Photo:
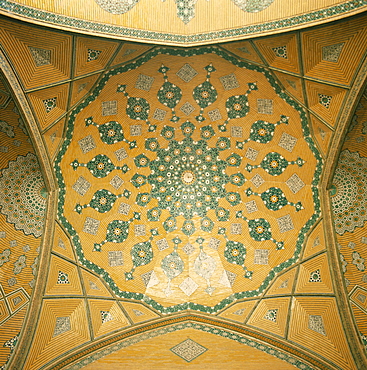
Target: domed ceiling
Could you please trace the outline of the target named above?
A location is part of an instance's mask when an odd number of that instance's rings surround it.
[[[187,46],[240,39],[251,36],[256,36],[319,24],[357,13],[365,11],[367,6],[367,0],[350,1],[330,0],[319,1],[315,0],[302,1],[282,0],[182,0],[153,1],[139,0],[84,0],[82,8],[79,3],[71,1],[57,2],[53,1],[35,0],[12,1],[2,0],[0,4],[0,13],[53,27],[84,32],[91,34],[162,44],[171,44]]]
[[[365,151],[363,146],[367,98],[362,96],[367,72],[366,52],[367,36],[366,15],[359,16],[333,24],[264,38],[190,48],[124,42],[51,30],[1,17],[0,155],[0,247],[0,367],[12,369],[63,369],[138,368],[222,368],[224,355],[230,368],[271,368],[328,369],[362,369],[366,360],[366,297],[364,214]],[[338,152],[353,117],[340,158]],[[339,160],[333,181],[334,166]]]

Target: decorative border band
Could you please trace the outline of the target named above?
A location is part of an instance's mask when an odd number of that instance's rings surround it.
[[[209,333],[233,340],[252,347],[285,361],[302,370],[313,370],[315,367],[321,370],[328,370],[333,368],[314,356],[312,356],[294,347],[274,339],[266,337],[262,334],[253,332],[246,328],[240,327],[234,324],[221,322],[212,318],[205,318],[194,315],[185,316],[170,318],[160,322],[156,322],[147,324],[138,328],[134,328],[126,332],[90,345],[88,348],[82,348],[78,352],[63,359],[59,362],[51,362],[52,370],[62,369],[69,370],[77,370],[98,359],[105,356],[134,344],[151,338],[189,328]],[[48,369],[47,365],[43,368]]]
[[[124,39],[129,39],[133,41],[143,41],[151,43],[179,45],[182,46],[191,46],[216,42],[221,42],[234,40],[242,38],[264,35],[271,33],[277,33],[292,29],[305,27],[334,20],[344,16],[352,15],[367,10],[367,0],[352,0],[340,5],[336,5],[323,9],[304,14],[270,22],[217,31],[187,35],[156,32],[94,22],[68,16],[61,15],[35,8],[19,4],[6,0],[0,0],[0,13],[51,27],[60,28],[72,31],[92,34],[100,36]]]

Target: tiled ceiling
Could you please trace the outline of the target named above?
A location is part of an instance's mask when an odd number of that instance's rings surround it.
[[[366,73],[367,17],[360,16],[337,23],[268,37],[193,48],[180,48],[117,41],[51,30],[1,18],[0,145],[1,154],[0,235],[0,323],[1,327],[0,364],[12,368],[39,369],[116,368],[116,363],[139,357],[159,368],[158,356],[171,366],[204,368],[225,343],[233,342],[228,366],[240,369],[244,361],[254,364],[282,361],[278,368],[323,369],[361,369],[366,359],[362,341],[367,338],[365,296],[367,284],[364,273],[364,213],[349,225],[344,213],[333,232],[328,190],[331,186],[331,204],[338,219],[337,206],[344,207],[344,194],[357,197],[358,191],[347,190],[351,180],[363,191],[364,133],[366,97],[362,97],[343,148],[333,185],[331,179],[346,128],[361,96]],[[363,210],[363,194],[359,204],[348,206]],[[242,347],[255,358],[240,353]],[[358,169],[352,171],[350,162],[356,163]]]

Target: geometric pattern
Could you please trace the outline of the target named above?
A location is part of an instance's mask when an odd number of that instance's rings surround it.
[[[14,27],[13,23],[4,19],[2,22],[2,43],[14,65],[17,72],[26,89],[30,89],[55,83],[66,80],[70,78],[71,64],[71,59],[72,37],[71,35],[39,28],[32,27],[31,32],[29,27]],[[50,56],[50,63],[47,62]]]
[[[42,49],[29,46],[29,49],[31,53],[35,63],[37,67],[42,67],[40,66],[51,64],[51,51],[49,50]]]
[[[325,242],[324,237],[323,222],[320,222],[314,229],[312,233],[309,235],[303,254],[303,259],[305,259],[315,254],[320,252],[325,249]],[[317,266],[316,269],[318,268]]]
[[[120,329],[129,325],[128,321],[122,311],[117,302],[109,300],[95,299],[89,299],[88,302],[90,310],[94,336],[97,337],[101,336],[113,331]]]
[[[298,42],[297,38],[295,34],[283,34],[285,35],[276,36],[260,39],[255,39],[254,42],[265,59],[270,66],[298,74],[300,71],[298,51]],[[280,45],[275,47],[274,45]]]
[[[123,302],[122,306],[127,313],[130,317],[133,322],[136,323],[144,322],[155,319],[159,317],[154,311],[149,309],[145,306],[141,304],[137,303],[127,302]]]
[[[272,87],[265,100],[258,100],[264,96],[232,60],[223,59],[220,63],[207,64],[206,69],[196,67],[197,56],[188,54],[183,64],[180,56],[164,53],[164,60],[171,61],[162,67],[159,49],[146,53],[144,65],[140,61],[110,70],[97,90],[79,104],[80,111],[68,124],[68,137],[59,153],[56,166],[60,185],[66,189],[64,201],[65,216],[58,212],[64,228],[76,228],[74,240],[82,264],[99,274],[102,270],[103,279],[117,296],[133,298],[137,294],[145,294],[153,300],[147,305],[165,312],[179,299],[193,307],[192,300],[205,306],[203,293],[210,296],[214,288],[216,293],[210,297],[211,310],[215,310],[216,300],[241,289],[243,279],[248,279],[246,295],[259,287],[260,281],[252,277],[252,271],[246,269],[246,277],[237,270],[238,266],[252,265],[261,272],[264,279],[274,266],[269,253],[279,253],[273,261],[293,263],[291,249],[284,255],[275,251],[283,245],[281,239],[275,247],[271,233],[279,234],[278,223],[284,239],[298,238],[293,210],[289,209],[287,214],[273,210],[270,220],[256,216],[263,210],[263,205],[247,202],[245,210],[250,208],[254,216],[246,220],[240,215],[249,181],[265,188],[276,174],[282,184],[286,179],[282,174],[288,165],[297,173],[303,159],[297,159],[298,155],[315,157],[311,145],[297,142],[304,135],[297,106],[293,106]],[[279,123],[287,124],[288,116],[283,115],[277,124],[257,119],[259,106],[266,115],[280,109],[284,100],[293,124],[279,152],[290,151],[284,157],[275,151],[267,157],[268,143],[275,138],[275,147],[284,130],[276,127]],[[68,189],[69,177],[75,183],[81,176],[92,186],[84,196]],[[301,175],[305,185],[303,191],[312,197],[312,179],[317,162],[313,160],[306,175]],[[188,84],[177,75],[184,63],[194,66],[197,74]],[[140,75],[155,78],[149,91],[135,87]],[[243,246],[253,240],[257,243],[251,253],[259,253],[255,262],[254,254],[245,261],[246,251]],[[71,213],[66,204],[77,203],[86,209],[78,220],[73,207]],[[141,134],[129,142],[130,126],[141,123]],[[264,85],[272,84],[260,71],[247,69]],[[312,204],[308,210],[301,210],[302,222],[308,222],[314,211]],[[215,124],[210,124],[211,118],[208,113],[219,109],[222,119]],[[238,119],[247,116],[252,122],[250,138],[246,125]],[[96,200],[104,202],[104,215],[93,205]],[[238,145],[232,134],[238,136],[239,127],[245,140]],[[106,251],[94,247],[94,239],[105,245]],[[254,162],[253,169],[242,170],[249,160]],[[242,84],[246,87],[243,95],[235,95]],[[219,91],[226,97],[223,102],[216,101]],[[185,276],[191,263],[198,267]],[[215,49],[205,59],[217,58]],[[111,243],[123,243],[127,247],[121,249]],[[123,280],[117,271],[129,272]],[[230,265],[223,268],[222,255]],[[120,85],[124,80],[131,81],[131,85]],[[120,121],[122,116],[127,119],[125,127]],[[189,244],[196,249],[187,247],[187,238],[192,238]],[[144,87],[143,76],[137,86]],[[131,273],[139,269],[136,279]],[[197,278],[211,274],[214,278]],[[163,308],[160,301],[170,303]],[[223,120],[228,121],[228,129],[223,124]],[[187,193],[181,195],[177,188]],[[249,101],[250,92],[255,96]],[[231,63],[231,69],[223,68]],[[199,252],[201,239],[203,250]],[[92,188],[94,195],[88,195]],[[90,114],[84,117],[88,109]]]
[[[26,156],[18,156],[16,160],[8,163],[8,168],[2,170],[2,177],[0,177],[0,187],[2,190],[0,193],[0,212],[7,216],[7,222],[14,224],[15,228],[22,231],[27,235],[32,234],[36,237],[41,236],[43,230],[44,216],[46,208],[46,204],[47,194],[36,156],[29,152]]]
[[[326,335],[324,326],[322,316],[318,315],[310,315],[309,318],[309,329],[310,329],[323,335]]]
[[[319,99],[319,103],[323,105],[324,107],[329,108],[332,98],[332,96],[330,96],[322,94],[318,94]]]
[[[238,234],[233,232],[234,228],[231,227],[234,225],[242,225],[244,235],[247,231],[247,228],[244,226],[247,224],[233,224],[234,220],[230,220],[231,229],[228,228],[227,232],[227,236],[231,239],[231,235],[236,235]],[[320,279],[313,279],[313,281],[311,281],[310,274],[312,275],[317,272],[319,272],[319,276],[321,276],[320,271],[319,269],[313,269],[309,275],[309,282],[316,283],[324,282],[324,275],[322,270],[322,280]],[[131,225],[130,231],[134,236],[134,229],[136,236],[138,233],[135,231],[137,230],[136,226],[138,226],[144,223],[144,221],[139,221],[139,225]],[[224,246],[226,242],[224,237],[220,236],[219,237],[217,237],[221,239],[221,247],[217,249],[220,252]],[[63,272],[63,276],[66,276],[66,279],[69,283],[74,281],[72,280],[74,279],[69,279],[69,275],[62,270],[59,270],[59,276],[61,271],[62,274]],[[101,262],[101,266],[103,264],[109,263],[109,261],[106,257],[110,251],[106,251],[106,252],[103,258],[103,262]],[[100,147],[99,137],[98,136],[94,136],[94,140],[96,145],[94,149]],[[247,264],[248,265],[252,263],[256,260],[252,258],[254,254],[251,254],[251,259],[249,254],[246,262]],[[297,223],[299,223],[297,219],[293,217],[293,213],[291,213],[292,218],[295,227],[298,227]],[[269,178],[268,174],[264,173],[259,168],[259,172],[261,171],[261,174],[265,177],[265,181]],[[125,264],[132,262],[124,255],[123,258]],[[276,308],[272,308],[266,312],[263,318],[267,316],[269,312],[277,310]],[[136,207],[134,202],[135,198],[134,200],[133,198],[131,203],[132,205],[132,209],[131,213],[133,213],[134,208]],[[168,246],[172,248],[172,246],[171,239],[167,238],[166,241],[167,239]],[[296,152],[298,150],[298,146],[301,145],[301,141],[299,141],[297,146],[293,148]],[[239,282],[242,277],[240,274],[237,274],[237,278],[236,285],[238,281]],[[277,139],[282,136],[282,132],[277,132],[276,134]],[[144,234],[146,234],[148,240],[149,234],[149,228],[146,229]],[[259,250],[259,249],[252,248],[252,247],[248,249],[251,250],[251,253],[256,253],[255,250]],[[131,186],[127,178],[125,185],[126,187]],[[95,232],[101,232],[102,230],[103,221],[102,220],[101,227]],[[182,247],[182,246],[187,244],[186,243],[186,239],[180,246],[180,251]],[[106,182],[106,186],[109,186],[109,181],[111,178],[110,176]],[[195,241],[192,241],[193,245],[195,245],[196,249],[197,252],[198,248],[197,244],[195,244]],[[275,99],[274,101],[274,109],[277,109],[277,104],[275,104]],[[141,272],[142,275],[145,271],[147,271],[144,267]],[[274,233],[280,233],[278,232],[280,231],[275,228]],[[98,311],[100,312],[109,313],[109,312],[106,308],[106,311]],[[92,214],[88,214],[88,216],[92,216],[93,220],[95,216]],[[237,309],[238,315],[243,311]],[[260,245],[255,247],[259,248],[263,248],[263,246],[259,244]],[[112,161],[115,161],[116,159],[115,157],[111,157]],[[258,148],[257,144],[254,144],[254,146],[257,150]],[[259,204],[259,209],[264,206],[261,204]],[[119,104],[119,108],[123,109],[125,107],[121,108],[120,102],[118,102]],[[259,156],[261,156],[263,152],[259,151]],[[93,184],[92,186],[94,186],[94,182],[89,182],[89,184]],[[129,158],[129,162],[131,160],[132,162],[133,158]],[[164,218],[161,219],[163,225],[164,219]],[[246,133],[244,130],[244,135],[246,138]],[[144,133],[144,124],[142,127]],[[120,202],[119,204],[116,204],[116,206],[120,206]],[[205,249],[207,245],[203,244]],[[250,179],[246,177],[246,181]],[[130,200],[126,199],[126,203]],[[85,222],[84,221],[85,218],[80,221]],[[270,320],[268,317],[268,322],[273,320]],[[226,112],[223,109],[222,113]],[[265,248],[269,247],[266,244]],[[142,284],[142,283],[139,279],[139,283]],[[112,319],[107,321],[107,322],[112,321]],[[289,177],[288,173],[287,175],[287,179]],[[108,188],[112,191],[114,189]],[[120,192],[113,192],[117,194]],[[195,227],[199,228],[196,224]],[[103,100],[108,100],[109,98],[105,99]],[[251,107],[256,109],[256,105],[255,107]],[[93,209],[89,211],[93,212]],[[153,244],[153,247],[155,247],[155,244]],[[119,247],[115,248],[119,250]],[[234,266],[235,269],[238,266]],[[135,196],[133,195],[132,194],[132,198]],[[159,232],[162,233],[161,229]],[[65,316],[59,316],[62,317],[67,317]],[[288,131],[292,132],[293,135],[293,131]],[[75,195],[75,196],[79,196],[80,194],[79,195]],[[224,134],[225,136],[228,134]],[[213,230],[214,232],[217,230]],[[271,256],[273,257],[273,253]],[[140,312],[142,311],[138,311],[136,312]],[[88,201],[84,202],[87,203]],[[329,332],[328,330],[327,335]],[[254,101],[256,101],[255,98]],[[121,113],[120,110],[119,113]],[[90,237],[90,235],[87,236]],[[227,72],[228,73],[231,71]],[[302,144],[303,146],[303,141]],[[275,224],[276,226],[276,221]],[[141,225],[144,226],[146,225]]]
[[[70,86],[70,82],[62,84],[28,93],[28,97],[30,101],[42,130],[47,128],[56,121],[66,112],[68,104],[68,98]],[[61,137],[61,132],[59,134]]]
[[[253,308],[257,302],[258,301],[254,300],[252,301],[248,301],[235,304],[221,312],[219,315],[221,317],[239,322],[242,324],[248,316]]]
[[[309,282],[320,282],[322,281],[321,278],[320,270],[319,269],[314,271],[310,274]]]
[[[154,81],[154,79],[153,77],[141,74],[140,74],[135,84],[135,88],[138,89],[146,91],[149,91]]]
[[[265,114],[269,114],[269,115],[273,114],[273,100],[269,99],[257,99],[257,109],[258,113]]]
[[[357,152],[352,153],[347,149],[340,153],[337,167],[334,174],[332,187],[330,192],[335,222],[335,230],[339,235],[343,235],[346,231],[353,232],[358,227],[362,227],[367,219],[366,211],[364,212],[366,200],[365,186],[367,178],[366,170],[367,166],[367,158],[363,157]],[[353,165],[353,172],[349,169]],[[345,199],[349,199],[349,202],[345,202]]]
[[[239,87],[240,85],[234,73],[228,75],[220,77],[220,80],[225,90],[231,90]]]
[[[77,267],[73,264],[53,255],[51,257],[51,267],[48,276],[48,282],[47,280],[45,295],[58,295],[62,294],[73,295],[82,295],[82,290],[79,278]]]
[[[86,293],[88,296],[99,297],[111,297],[111,293],[109,292],[105,286],[105,285],[99,278],[92,274],[86,271],[82,270],[82,275]]]
[[[97,71],[103,69],[109,61],[113,55],[119,43],[105,40],[83,37],[76,37],[76,50],[75,61],[76,59],[74,70],[75,76],[79,76]]]
[[[270,288],[267,292],[266,296],[270,296],[279,294],[280,295],[284,295],[292,293],[293,289],[293,285],[297,269],[291,269],[291,270],[279,276],[274,282]]]
[[[90,336],[87,318],[86,305],[83,299],[73,299],[67,298],[62,300],[62,306],[59,299],[47,299],[43,301],[39,319],[34,339],[38,346],[32,346],[24,364],[24,369],[33,367],[38,368],[52,359],[64,353],[66,346],[70,349],[90,341]]]
[[[247,325],[253,326],[259,329],[264,330],[283,337],[285,334],[287,322],[288,309],[290,302],[290,298],[284,297],[279,298],[270,298],[261,300],[247,321]]]
[[[351,354],[341,323],[337,305],[334,298],[330,297],[306,297],[301,297],[293,298],[288,337],[290,340],[318,353],[322,353],[334,363],[342,369],[348,369],[355,368],[354,361]]]
[[[322,254],[301,264],[296,288],[295,292],[300,293],[333,293],[333,287],[328,265],[327,258],[326,254]]]
[[[56,103],[57,99],[55,96],[54,98],[50,98],[50,99],[43,100],[43,102],[45,106],[46,112],[49,113],[52,109],[56,107]]]
[[[88,62],[98,59],[98,57],[101,52],[101,51],[90,49],[88,49],[88,51],[87,62]]]
[[[322,58],[325,62],[326,61],[337,63],[341,52],[343,48],[344,44],[345,43],[337,43],[339,44],[330,45],[322,47]]]
[[[288,59],[287,54],[287,47],[285,46],[282,46],[273,48],[272,49],[277,57],[282,57],[280,58]]]
[[[307,80],[306,79],[305,84],[305,88],[308,100],[310,110],[318,115],[329,124],[333,126],[335,125],[337,117],[343,103],[344,98],[346,93],[346,90],[335,86],[331,86]]]
[[[186,63],[180,68],[176,74],[179,77],[185,82],[187,83],[191,81],[198,73],[197,72],[190,64]]]
[[[276,322],[277,316],[277,314],[278,310],[276,309],[271,309],[273,310],[268,310],[265,316],[263,317],[266,319],[271,321]]]
[[[184,341],[178,344],[170,349],[173,353],[182,358],[187,362],[191,362],[192,361],[207,351],[207,348],[194,341],[189,338]]]
[[[290,152],[292,152],[297,142],[297,139],[294,137],[284,132],[282,135],[278,144],[281,147]]]
[[[57,317],[53,336],[55,337],[56,336],[71,330],[70,319],[70,317]]]
[[[307,31],[302,34],[302,40],[303,52],[310,56],[304,59],[304,72],[306,76],[317,78],[321,75],[323,80],[345,85],[349,85],[352,81],[356,69],[360,59],[364,52],[364,48],[357,47],[366,39],[365,17],[361,17],[347,27],[341,27],[337,24],[330,26],[325,33],[323,29]],[[308,50],[314,50],[309,54]]]
[[[286,183],[287,185],[292,192],[293,193],[295,194],[299,192],[305,185],[305,184],[299,176],[295,173],[286,181]]]

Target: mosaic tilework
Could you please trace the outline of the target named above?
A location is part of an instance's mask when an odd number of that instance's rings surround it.
[[[0,169],[0,298],[0,368],[4,367],[19,340],[24,318],[35,283],[38,267],[38,257],[43,232],[47,195],[40,167],[22,118],[9,92],[7,92],[8,96],[7,104],[0,107],[0,114],[2,119],[0,123],[1,162]],[[42,51],[28,50],[32,55],[35,64],[47,65],[47,53],[42,55]],[[6,88],[0,75],[0,91]]]
[[[2,170],[2,176],[0,179],[0,186],[3,190],[0,194],[1,213],[7,216],[7,222],[13,223],[16,229],[21,230],[27,235],[32,234],[37,237],[42,234],[46,204],[47,194],[36,156],[32,153],[29,153],[25,156],[18,156],[16,160],[8,163],[8,168]]]
[[[50,64],[51,62],[51,50],[47,50],[33,47],[29,47],[29,49],[31,53],[35,63],[37,67],[38,67]]]
[[[170,350],[178,356],[184,359],[185,361],[190,362],[194,360],[196,358],[204,353],[208,349],[196,342],[190,339],[188,339],[184,341],[171,348]]]
[[[92,355],[85,358],[72,365],[67,366],[65,370],[78,370],[107,355],[119,350],[148,339],[158,337],[165,334],[177,332],[186,329],[193,329],[196,331],[209,333],[226,338],[231,341],[235,341],[248,346],[267,353],[288,363],[302,370],[310,370],[313,368],[302,359],[297,358],[284,352],[251,339],[246,336],[235,333],[231,331],[204,324],[193,322],[184,322],[175,325],[165,326],[167,327],[153,330],[148,333],[141,334],[115,344],[97,352]],[[191,362],[195,365],[195,357],[200,360],[200,356],[205,354],[206,350],[211,352],[212,348],[208,349],[192,339],[188,338],[171,348],[171,352],[176,347],[180,345],[177,350],[181,358],[187,362]]]
[[[266,22],[262,22],[258,24],[219,30],[211,30],[209,37],[207,33],[193,34],[186,33],[184,34],[151,31],[110,24],[107,25],[96,20],[90,21],[76,18],[66,15],[49,12],[18,4],[10,1],[4,0],[1,5],[4,11],[18,15],[31,18],[37,21],[46,22],[50,22],[57,26],[68,26],[76,28],[88,33],[90,32],[99,33],[112,36],[126,37],[136,39],[147,40],[159,43],[163,40],[166,42],[173,42],[177,44],[212,42],[216,40],[230,40],[239,36],[255,34],[268,33],[274,30],[288,29],[290,25],[306,25],[317,21],[321,22],[332,17],[339,16],[363,9],[367,4],[366,0],[352,1],[345,1],[340,4],[329,6],[320,11],[320,9],[311,9],[300,15],[288,16],[285,18],[274,21]],[[246,12],[256,12],[261,11],[271,4],[273,0],[255,0],[251,1],[237,0],[232,0],[238,7]],[[104,10],[118,13],[136,5],[136,0],[131,2],[114,0],[96,0]],[[181,2],[179,13],[183,11],[182,18],[188,10],[185,2]]]
[[[264,287],[270,282],[274,273],[265,253],[277,253],[290,265],[299,252],[302,244],[300,238],[295,250],[285,248],[288,237],[297,238],[301,222],[307,223],[305,230],[317,219],[318,208],[299,209],[301,217],[293,218],[293,207],[268,220],[267,211],[256,201],[249,199],[245,205],[245,191],[251,181],[255,187],[265,187],[272,176],[278,176],[284,184],[279,195],[282,200],[290,191],[285,182],[295,172],[304,184],[311,184],[314,175],[318,180],[319,170],[315,171],[320,158],[310,139],[306,142],[303,138],[308,133],[303,111],[282,92],[270,75],[259,67],[240,62],[217,49],[203,48],[190,51],[177,51],[172,49],[154,50],[131,65],[110,71],[96,89],[92,98],[76,108],[72,115],[66,140],[56,166],[60,188],[65,189],[65,182],[71,179],[78,202],[70,210],[69,191],[61,191],[59,217],[64,226],[73,235],[73,242],[82,263],[98,272],[118,295],[134,298],[146,295],[146,302],[161,311],[168,312],[172,309],[164,304],[180,299],[186,303],[177,309],[193,308],[215,312],[221,304],[217,297],[229,296],[237,281],[246,280],[247,291],[236,291],[236,298],[256,294],[256,265],[266,266],[268,273]],[[284,112],[279,121],[271,117],[271,123],[257,119],[259,99],[263,99],[261,90],[252,81],[264,79],[274,92],[268,100],[283,107]],[[123,268],[128,294],[119,289],[120,278],[112,269],[107,257],[102,258],[115,250],[114,244],[126,240],[131,247],[122,251]],[[294,143],[287,137],[278,152],[271,152],[268,156],[260,155],[259,148],[273,139],[278,143],[289,121],[292,121]],[[136,68],[138,80],[134,79],[134,88],[140,79],[141,87],[130,93],[131,87],[120,83],[123,74],[129,75]],[[308,178],[297,170],[306,162],[299,157],[301,151],[311,165]],[[129,126],[137,120],[145,121],[141,127],[141,136],[131,134]],[[247,140],[246,130],[239,119],[245,116],[253,122],[251,134]],[[228,63],[247,70],[249,74],[225,73]],[[260,253],[254,260],[248,260],[247,255],[254,242],[263,244],[255,249]],[[99,107],[99,113],[94,116],[83,116],[86,105]],[[75,211],[79,213],[88,206],[88,212],[82,219],[82,226],[75,225]],[[110,121],[101,108],[101,102],[107,104],[116,121]],[[195,268],[186,276],[187,266],[184,255],[193,258]],[[105,96],[104,86],[117,85],[116,95]],[[123,111],[127,114],[129,127],[125,128],[118,122]],[[297,190],[316,197],[317,191],[313,186]],[[138,76],[151,76],[154,69],[164,78],[145,79]],[[240,86],[248,86],[249,90],[242,96],[235,95]],[[91,244],[87,240],[94,234],[96,241],[91,249],[80,246]],[[74,131],[73,120],[82,122],[81,132]],[[68,149],[75,146],[80,154],[77,160]],[[226,96],[224,103],[216,100],[219,91]],[[211,297],[211,308],[204,305],[204,296]],[[138,90],[147,91],[159,94],[139,96]],[[82,190],[86,184],[81,177],[91,184],[92,189]],[[145,290],[138,281],[137,275],[144,280]],[[165,65],[160,60],[160,52],[165,54]],[[288,153],[285,158],[280,154],[284,148]],[[272,212],[280,212],[280,207],[275,207]],[[210,54],[208,58],[202,58],[203,53]],[[207,125],[208,119],[217,125]],[[202,283],[199,277],[206,279],[206,284]],[[195,54],[201,54],[200,63]],[[99,217],[101,212],[105,214],[103,220]],[[245,140],[238,144],[239,137]],[[241,170],[244,166],[249,174]],[[247,161],[254,163],[250,168]],[[288,201],[291,206],[297,203]]]
[[[336,232],[342,236],[346,231],[352,232],[357,227],[361,227],[367,219],[366,213],[364,210],[367,199],[364,190],[364,185],[367,180],[366,174],[367,164],[367,159],[360,156],[358,152],[352,153],[347,149],[340,154],[338,166],[335,172],[331,193],[335,222]],[[351,164],[355,165],[355,170],[351,173],[350,168]],[[349,199],[351,202],[345,202],[345,199]]]
[[[364,141],[359,139],[365,136],[364,128],[367,117],[367,103],[366,98],[362,97],[357,107],[353,117],[338,160],[330,190],[330,197],[333,208],[334,223],[340,255],[340,264],[349,296],[352,306],[357,305],[353,312],[361,336],[366,336],[367,332],[366,325],[367,310],[364,298],[367,285],[366,263],[367,259],[366,249],[367,231],[365,210],[366,198],[365,184],[367,180],[365,174],[366,170],[367,152]]]
[[[123,14],[127,12],[133,8],[139,1],[140,0],[133,0],[129,1],[125,0],[121,1],[122,0],[95,0],[98,5],[104,10],[110,13],[115,14]]]

